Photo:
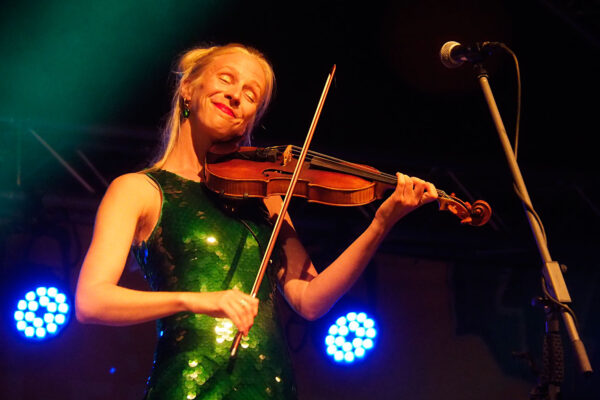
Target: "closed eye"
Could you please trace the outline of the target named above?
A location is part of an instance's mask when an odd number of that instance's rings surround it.
[[[228,84],[232,82],[232,77],[226,74],[221,74],[218,79],[225,83],[229,83]]]
[[[248,100],[253,103],[256,101],[256,97],[254,93],[250,91],[247,91],[245,95]]]

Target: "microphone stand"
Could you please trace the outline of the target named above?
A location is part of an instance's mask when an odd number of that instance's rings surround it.
[[[560,389],[564,373],[562,342],[559,329],[559,316],[562,316],[567,333],[573,347],[579,369],[586,377],[593,373],[584,345],[579,336],[572,311],[563,303],[570,303],[571,299],[562,274],[563,270],[557,261],[552,261],[547,245],[543,229],[538,218],[533,209],[530,198],[505,129],[488,80],[488,74],[481,63],[475,63],[474,68],[495,125],[511,171],[516,189],[523,203],[526,215],[537,245],[542,261],[542,279],[544,294],[536,303],[543,306],[546,316],[543,356],[543,365],[538,385],[531,393],[531,399],[545,399],[556,400],[561,398]]]

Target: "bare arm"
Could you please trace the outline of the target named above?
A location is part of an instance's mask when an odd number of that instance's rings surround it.
[[[286,259],[286,265],[280,272],[279,277],[283,292],[290,305],[301,315],[309,320],[313,320],[325,314],[335,303],[356,281],[373,256],[383,239],[397,221],[421,205],[433,201],[438,195],[433,185],[418,179],[399,174],[397,188],[392,194],[379,208],[371,224],[336,260],[319,274],[299,240],[288,215],[280,234],[280,239]],[[267,205],[273,212],[278,212],[281,199],[268,199]]]
[[[230,318],[242,332],[247,333],[258,310],[258,300],[235,290],[202,293],[188,292],[158,292],[131,290],[117,285],[122,274],[131,244],[137,231],[160,206],[160,194],[144,175],[136,174],[126,174],[114,180],[109,187],[98,210],[92,241],[82,266],[76,292],[76,314],[79,321],[86,323],[94,323],[110,325],[129,325],[153,320],[184,311]]]

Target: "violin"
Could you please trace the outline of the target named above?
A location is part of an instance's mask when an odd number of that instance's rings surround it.
[[[225,197],[238,199],[257,198],[286,194],[292,176],[296,168],[299,154],[301,150],[298,146],[287,145],[262,148],[252,147],[240,147],[236,152],[224,151],[214,148],[208,154],[205,169],[205,183],[207,187]],[[383,198],[386,191],[393,189],[397,183],[397,176],[383,173],[373,167],[346,161],[308,150],[292,195],[306,198],[308,202],[336,206],[361,206]],[[488,222],[492,214],[491,207],[484,200],[478,200],[471,204],[443,191],[437,189],[439,209],[448,211],[457,216],[462,224],[481,226]]]

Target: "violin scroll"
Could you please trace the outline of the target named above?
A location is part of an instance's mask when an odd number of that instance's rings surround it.
[[[439,209],[449,211],[458,217],[461,223],[473,226],[481,226],[487,223],[491,217],[492,211],[488,203],[482,200],[477,200],[472,205],[468,202],[462,201],[453,194],[449,195],[438,189],[438,196]]]

